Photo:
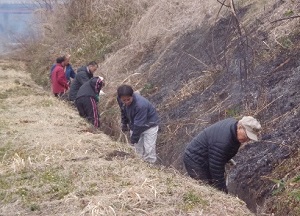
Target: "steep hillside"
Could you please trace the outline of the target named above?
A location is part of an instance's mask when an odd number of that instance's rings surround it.
[[[137,158],[129,145],[115,142],[101,132],[91,130],[90,126],[82,119],[72,107],[50,95],[32,81],[27,73],[16,67],[20,63],[16,62],[11,63],[0,62],[0,140],[0,215],[8,216],[13,215],[171,215],[251,215],[243,202],[235,197],[226,195],[211,188],[200,185],[188,178],[181,175],[175,170],[152,166],[148,165]]]
[[[181,155],[186,145],[197,133],[210,124],[227,117],[239,118],[244,115],[252,115],[259,119],[263,127],[260,141],[241,150],[236,157],[237,165],[227,170],[230,192],[237,195],[247,202],[249,208],[258,214],[299,215],[299,209],[295,205],[299,200],[299,174],[292,169],[298,170],[300,123],[299,118],[300,40],[299,27],[300,1],[228,0],[224,1],[206,0],[155,0],[151,1],[115,0],[108,1],[102,0],[80,1],[71,0],[58,10],[43,13],[44,22],[42,26],[45,37],[26,48],[26,59],[29,63],[28,69],[35,81],[44,86],[49,86],[47,72],[56,56],[68,50],[72,55],[72,60],[76,68],[93,58],[102,63],[97,73],[105,77],[107,84],[105,91],[108,95],[101,103],[102,130],[116,140],[126,140],[119,128],[119,111],[115,98],[116,86],[125,82],[132,85],[157,106],[161,119],[161,130],[158,141],[159,158],[162,164],[176,169],[184,173]],[[65,35],[58,39],[56,35]],[[64,30],[63,34],[56,33]]]
[[[178,4],[174,3],[169,7],[165,7],[162,3],[152,7],[137,25],[136,29],[150,28],[142,33],[150,33],[154,23],[161,27],[155,20],[165,16],[170,19],[162,18],[167,21],[166,29],[162,29],[146,43],[143,55],[136,56],[130,55],[135,59],[139,58],[139,64],[134,65],[128,70],[132,73],[139,73],[144,78],[132,78],[130,82],[142,88],[142,92],[156,104],[162,117],[162,130],[159,141],[159,152],[162,163],[183,170],[181,155],[187,143],[206,126],[227,117],[234,117],[239,118],[244,115],[253,115],[261,121],[263,128],[260,141],[242,150],[236,157],[238,165],[230,170],[228,174],[230,192],[238,195],[247,202],[249,208],[258,213],[274,213],[281,216],[285,209],[268,206],[263,208],[265,197],[275,197],[277,188],[276,182],[282,181],[269,176],[281,162],[299,150],[299,140],[298,142],[300,123],[299,109],[300,53],[299,16],[291,16],[300,13],[299,3],[279,1],[275,3],[256,1],[249,2],[241,1],[234,7],[228,3],[229,9],[217,18],[210,13],[217,12],[217,3],[212,1],[207,4],[194,1],[193,7],[189,2]],[[121,65],[119,74],[126,68],[129,61],[118,62],[118,58],[125,55],[116,55],[104,62],[108,70]],[[286,194],[293,203],[299,201],[299,186],[291,192]],[[289,214],[297,215],[300,211],[292,205],[287,205]],[[281,168],[281,176],[287,175],[289,171]],[[178,26],[177,20],[181,20],[181,26],[180,31],[176,31]],[[209,5],[211,9],[204,13],[199,12],[204,9]],[[297,178],[297,174],[292,174],[289,181]],[[271,205],[282,206],[279,202],[273,201]],[[144,39],[144,34],[134,37]],[[289,165],[297,167],[297,162]],[[193,13],[192,17],[187,11]],[[194,19],[198,19],[196,25]],[[126,58],[130,58],[129,52]]]

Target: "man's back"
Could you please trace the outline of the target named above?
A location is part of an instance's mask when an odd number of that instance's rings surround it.
[[[72,64],[68,64],[67,66],[66,64],[65,74],[66,78],[68,81],[69,83],[71,80],[71,78],[74,79],[76,75],[76,74],[73,69],[71,65]]]
[[[77,93],[79,89],[82,85],[93,77],[93,74],[89,72],[87,67],[86,66],[79,68],[77,71],[77,73],[73,81],[72,82],[70,89],[69,98],[70,101],[75,101]]]
[[[236,154],[237,150],[238,150],[239,146],[236,136],[236,127],[237,121],[231,117],[230,119],[226,119],[218,122],[206,128],[188,144],[185,152],[196,162],[201,163],[204,161],[208,160],[209,157],[216,158],[220,157],[229,158],[234,156],[231,154]],[[230,149],[232,150],[226,153],[225,149]]]

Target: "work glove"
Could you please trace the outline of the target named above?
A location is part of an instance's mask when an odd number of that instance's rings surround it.
[[[95,99],[98,103],[100,99],[100,98],[98,94],[95,95]]]
[[[232,159],[230,159],[228,163],[233,166],[234,166],[238,163]]]
[[[121,131],[122,129],[122,133],[123,132],[129,131],[129,129],[127,125],[128,124],[122,124]]]

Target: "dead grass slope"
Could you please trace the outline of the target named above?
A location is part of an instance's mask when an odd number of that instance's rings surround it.
[[[14,69],[6,62],[1,62],[0,79],[0,175],[0,215],[143,215],[251,215],[243,202],[235,197],[229,196],[204,185],[200,185],[190,179],[179,174],[173,170],[148,165],[136,158],[131,148],[125,144],[115,142],[99,131],[92,133],[88,132],[89,126],[85,121],[78,116],[77,112],[64,102],[58,100],[43,90],[30,79],[29,75],[19,69]],[[18,65],[15,61],[12,65]]]
[[[181,169],[182,165],[181,154],[186,143],[204,127],[226,117],[240,117],[244,115],[254,115],[263,123],[262,141],[251,146],[238,154],[238,165],[230,174],[234,180],[231,192],[238,194],[255,212],[258,205],[263,205],[265,198],[269,198],[263,211],[258,211],[258,214],[298,215],[299,209],[295,205],[299,200],[299,191],[298,176],[289,176],[289,169],[277,167],[293,152],[299,148],[299,84],[299,19],[300,3],[295,1],[235,1],[236,12],[239,23],[237,24],[230,8],[223,7],[217,19],[217,13],[221,6],[217,1],[160,1],[153,5],[131,30],[131,43],[108,57],[102,66],[113,86],[120,81],[111,75],[112,71],[126,77],[125,81],[130,83],[143,92],[157,107],[162,117],[162,132],[159,137],[158,148],[163,163]],[[288,166],[298,170],[298,164],[287,162]],[[287,187],[291,183],[293,187]]]
[[[270,195],[265,192],[276,190],[275,183],[265,177],[287,156],[286,151],[291,152],[299,146],[299,93],[298,77],[299,55],[299,12],[300,6],[298,1],[276,1],[246,0],[226,1],[222,7],[220,1],[210,0],[205,1],[193,0],[155,0],[150,2],[145,0],[138,1],[130,0],[93,0],[89,1],[74,1],[53,13],[41,13],[43,23],[44,37],[41,41],[33,41],[31,48],[27,50],[26,58],[29,62],[31,72],[37,82],[48,85],[48,70],[57,55],[67,51],[72,54],[72,63],[75,67],[95,58],[101,62],[99,73],[106,78],[107,84],[105,90],[107,96],[101,105],[102,110],[103,128],[107,134],[121,138],[119,127],[118,109],[115,98],[116,87],[123,82],[130,83],[151,101],[156,104],[162,117],[162,131],[159,136],[159,149],[160,156],[165,164],[175,164],[177,169],[182,165],[181,154],[186,143],[203,127],[228,116],[257,115],[263,124],[263,142],[243,151],[240,155],[239,165],[232,171],[235,190],[243,194],[242,199],[251,199],[256,208],[259,200],[250,193],[259,194],[261,200]],[[272,196],[274,202],[270,201],[270,213],[281,215],[282,208],[272,208],[273,202],[282,207],[282,200],[287,200],[291,197],[297,201],[297,196],[286,197],[284,192],[277,203],[277,196]],[[235,21],[233,12],[228,5],[234,1],[239,25]],[[275,168],[276,175],[285,176],[287,170]],[[287,206],[291,215],[293,206]]]
[[[300,168],[299,164],[300,162],[300,154],[299,150],[288,159],[279,164],[276,168],[273,173],[268,176],[269,179],[276,184],[272,193],[272,197],[268,198],[264,206],[259,212],[272,212],[277,214],[275,215],[295,215],[295,216],[300,214],[300,208],[299,204],[300,198],[300,174],[299,176]]]

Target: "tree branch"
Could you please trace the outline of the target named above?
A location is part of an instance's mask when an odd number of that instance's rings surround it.
[[[227,0],[225,0],[222,2],[219,0],[216,1],[219,2],[222,6],[229,7],[231,6],[225,4],[225,1]]]
[[[300,18],[300,15],[296,15],[298,16],[294,16],[283,18],[276,20],[275,20],[269,23],[273,23],[285,20],[293,19],[298,18]]]

